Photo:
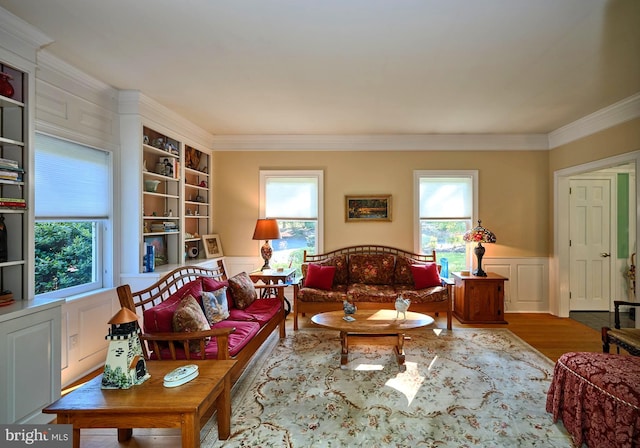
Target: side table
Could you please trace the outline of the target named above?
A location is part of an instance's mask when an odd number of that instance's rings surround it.
[[[504,319],[504,282],[509,279],[495,273],[488,272],[486,277],[480,277],[472,275],[462,275],[459,271],[452,273],[455,282],[454,287],[454,307],[453,314],[462,324],[471,323],[499,323],[504,324],[508,323]]]
[[[296,268],[285,268],[280,271],[276,269],[271,269],[260,271],[260,270],[252,272],[249,275],[254,284],[261,280],[265,285],[276,284],[282,284],[296,286],[295,276]],[[262,298],[277,296],[268,288],[264,288],[261,295]],[[287,315],[291,312],[291,304],[287,298],[285,297],[286,310],[285,311]]]

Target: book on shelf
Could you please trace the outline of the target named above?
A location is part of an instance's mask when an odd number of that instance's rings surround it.
[[[18,168],[18,166],[19,166],[17,161],[12,159],[0,158],[0,165],[5,166],[13,167]]]
[[[26,208],[26,203],[24,202],[16,202],[0,201],[0,207],[20,208]]]

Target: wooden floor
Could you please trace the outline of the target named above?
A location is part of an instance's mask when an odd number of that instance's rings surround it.
[[[453,329],[460,328],[507,328],[549,358],[555,362],[564,353],[574,351],[601,352],[602,348],[599,332],[569,318],[560,318],[547,314],[506,314],[507,325],[502,324],[468,325],[460,324],[454,317],[453,322]],[[150,429],[140,429],[134,430],[134,436],[129,442],[118,444],[116,431],[111,429],[91,429],[82,431],[81,442],[81,448],[106,448],[127,447],[150,448],[174,448],[180,446],[180,435],[179,430],[167,429],[156,430]],[[441,316],[436,319],[436,325],[442,328],[446,328],[446,319]],[[292,333],[292,315],[287,318],[287,331]],[[312,325],[306,317],[300,323],[301,328]]]

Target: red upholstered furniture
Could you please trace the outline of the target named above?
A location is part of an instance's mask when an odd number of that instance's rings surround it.
[[[294,330],[298,330],[298,315],[312,314],[343,309],[343,301],[348,300],[356,304],[359,309],[395,309],[395,300],[400,294],[405,298],[411,300],[410,311],[435,314],[446,313],[447,321],[447,329],[452,330],[452,280],[440,279],[435,250],[430,254],[417,254],[391,247],[376,245],[361,245],[343,248],[322,254],[311,254],[305,251],[302,267],[303,280],[294,289]]]
[[[275,330],[279,330],[280,337],[285,338],[284,285],[254,285],[247,275],[246,278],[251,288],[269,288],[277,293],[277,298],[258,298],[241,310],[229,295],[230,287],[222,261],[218,261],[217,268],[209,269],[193,266],[185,266],[170,272],[151,286],[141,291],[132,292],[129,285],[118,286],[117,291],[121,306],[136,312],[141,319],[143,350],[146,359],[170,359],[174,360],[203,359],[220,360],[231,359],[237,361],[231,372],[231,381],[235,382],[258,349]],[[172,327],[173,316],[181,300],[188,294],[201,303],[203,292],[216,291],[224,287],[226,288],[229,316],[211,325],[210,330],[177,333]],[[186,349],[194,345],[197,349]]]
[[[626,355],[595,353],[571,352],[561,356],[555,366],[553,380],[547,396],[546,410],[553,414],[554,421],[560,419],[578,447],[584,443],[591,448],[627,448],[640,447],[640,358]]]

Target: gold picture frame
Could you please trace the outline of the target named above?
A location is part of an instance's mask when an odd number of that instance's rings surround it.
[[[345,222],[364,222],[387,221],[392,221],[392,210],[391,203],[392,195],[388,194],[384,195],[345,195]]]
[[[217,234],[211,234],[209,235],[202,235],[202,240],[206,258],[218,258],[223,256],[223,253],[219,235]]]

